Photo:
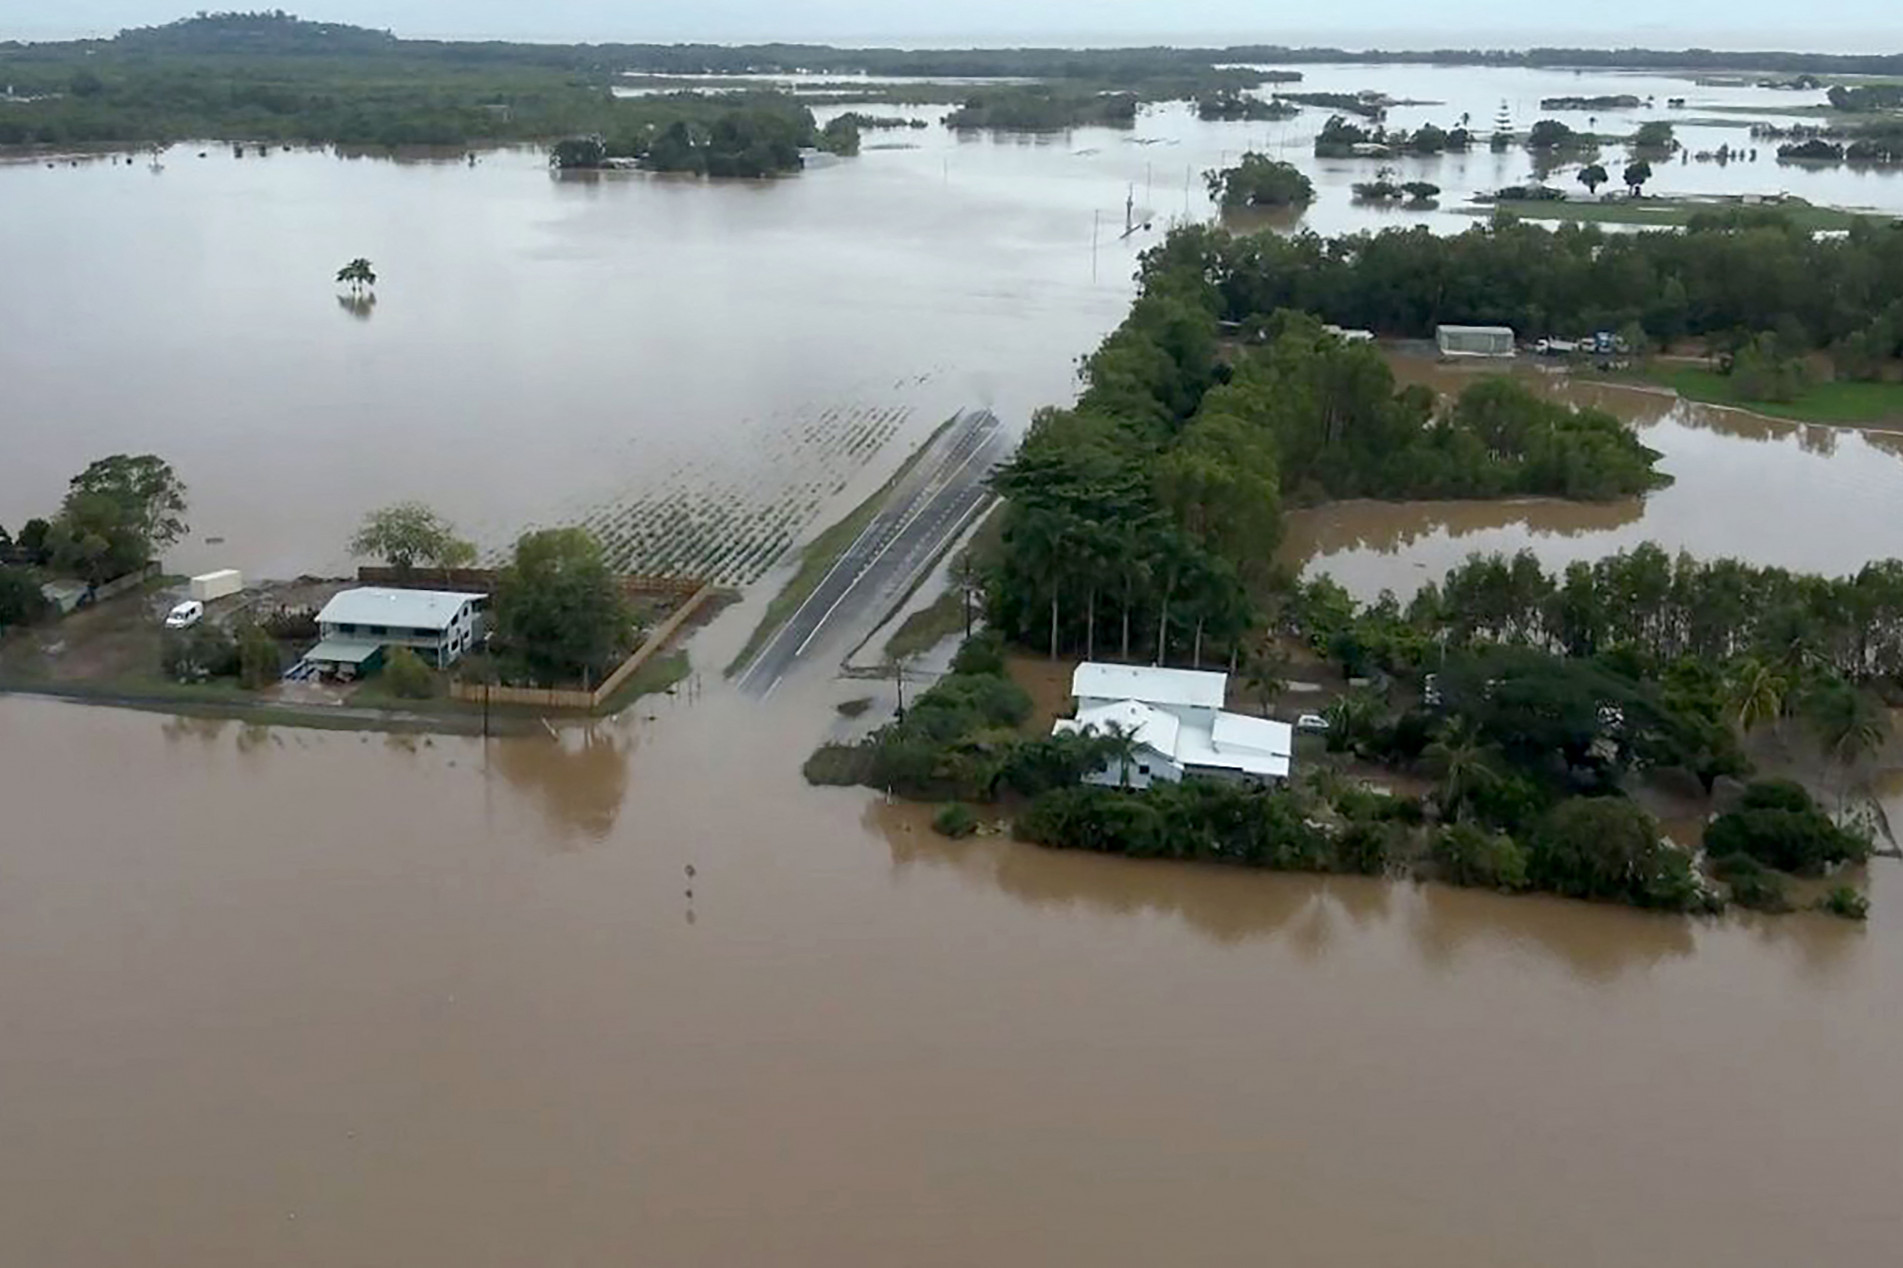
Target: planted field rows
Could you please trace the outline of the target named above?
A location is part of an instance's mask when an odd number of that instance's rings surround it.
[[[702,435],[693,454],[658,454],[659,445],[642,442],[635,457],[647,459],[628,492],[587,504],[561,516],[558,522],[585,526],[601,541],[612,565],[621,571],[699,577],[732,587],[754,582],[770,569],[814,521],[828,500],[845,491],[852,478],[908,422],[912,409],[897,405],[881,407],[832,407],[813,415],[770,420],[730,437],[713,453]]]

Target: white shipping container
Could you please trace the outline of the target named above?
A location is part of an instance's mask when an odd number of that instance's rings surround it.
[[[241,571],[233,569],[224,569],[192,577],[190,581],[190,597],[201,602],[206,602],[237,593],[244,588]]]

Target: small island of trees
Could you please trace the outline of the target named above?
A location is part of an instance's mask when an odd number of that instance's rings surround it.
[[[1235,166],[1205,173],[1205,182],[1211,198],[1224,208],[1307,206],[1314,198],[1314,187],[1309,178],[1292,164],[1248,151]]]

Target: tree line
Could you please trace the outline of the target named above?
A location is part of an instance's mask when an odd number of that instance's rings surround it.
[[[1535,493],[1598,500],[1636,494],[1659,483],[1654,454],[1611,416],[1554,403],[1509,380],[1482,380],[1446,406],[1424,387],[1396,388],[1391,371],[1371,347],[1346,343],[1306,314],[1278,311],[1249,330],[1261,342],[1226,357],[1218,349],[1220,290],[1197,269],[1149,267],[1129,316],[1082,365],[1084,388],[1074,409],[1041,411],[1016,456],[994,478],[1006,501],[1001,550],[987,588],[992,624],[1013,638],[1049,648],[1202,663],[1206,656],[1233,658],[1256,618],[1256,599],[1270,580],[1283,503],[1345,497],[1494,497]]]
[[[1507,325],[1524,337],[1637,327],[1651,342],[1775,333],[1788,354],[1820,349],[1851,354],[1861,367],[1879,363],[1903,352],[1903,228],[1860,224],[1841,237],[1817,239],[1768,208],[1696,217],[1685,230],[1605,234],[1592,225],[1547,229],[1506,218],[1456,235],[1437,235],[1424,227],[1328,237],[1313,234],[1240,236],[1206,225],[1178,230],[1145,257],[1145,273],[1191,272],[1214,288],[1219,318],[1245,323],[1287,308],[1312,313],[1329,322],[1399,336],[1430,337],[1439,324]]]
[[[760,177],[797,171],[803,167],[802,148],[820,148],[850,156],[859,150],[859,130],[851,120],[834,120],[822,131],[806,105],[783,93],[752,93],[738,96],[679,93],[631,99],[616,114],[613,132],[559,140],[551,149],[550,165],[563,170],[599,168],[613,159],[632,159],[648,170],[722,177]]]

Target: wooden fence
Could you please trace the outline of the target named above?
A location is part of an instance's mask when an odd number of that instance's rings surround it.
[[[413,568],[405,570],[379,566],[361,566],[358,571],[359,584],[405,589],[441,589],[470,593],[493,594],[499,582],[500,570],[480,568]],[[692,596],[710,584],[702,577],[637,573],[620,575],[619,580],[625,593],[630,597],[657,595]]]
[[[643,665],[666,646],[693,615],[719,591],[713,584],[703,582],[669,617],[653,630],[640,646],[591,691],[566,689],[510,687],[452,681],[450,689],[452,697],[462,701],[550,709],[596,711]]]

